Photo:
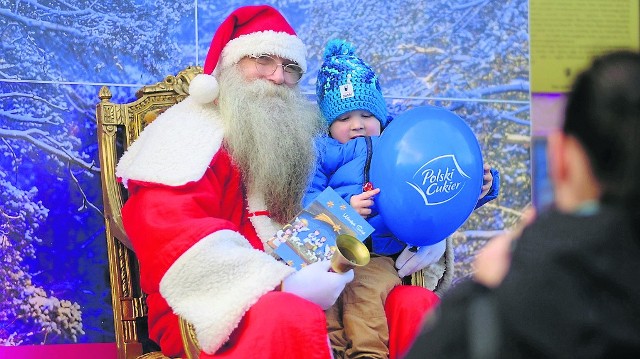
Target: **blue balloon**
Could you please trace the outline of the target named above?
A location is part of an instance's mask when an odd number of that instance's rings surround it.
[[[445,239],[464,223],[474,209],[481,191],[483,172],[483,162],[479,144],[471,128],[458,116],[452,112],[442,108],[431,106],[422,106],[410,110],[398,116],[385,128],[372,155],[370,171],[370,178],[373,186],[382,189],[376,197],[377,207],[384,222],[394,235],[400,240],[414,246],[421,246],[433,244]]]

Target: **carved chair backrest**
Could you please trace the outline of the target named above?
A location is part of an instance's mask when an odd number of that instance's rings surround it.
[[[171,75],[156,84],[144,86],[136,92],[137,99],[129,103],[119,104],[111,103],[112,93],[105,85],[99,90],[100,101],[97,106],[96,113],[99,150],[107,247],[116,340],[118,351],[118,359],[149,358],[163,358],[160,353],[151,353],[144,355],[143,345],[146,339],[146,320],[147,310],[144,293],[140,290],[138,263],[122,224],[121,209],[127,197],[126,191],[117,180],[115,174],[115,167],[121,155],[137,138],[144,127],[170,106],[184,99],[188,94],[189,83],[194,76],[203,71],[200,67],[191,66],[179,72],[176,76]],[[194,349],[190,348],[188,352],[190,357]]]

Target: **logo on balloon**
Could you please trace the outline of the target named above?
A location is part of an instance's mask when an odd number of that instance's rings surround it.
[[[410,186],[420,195],[426,206],[438,205],[449,201],[456,197],[462,190],[471,177],[466,174],[459,165],[454,154],[450,154],[437,157],[423,164],[414,174],[411,182],[405,182]]]

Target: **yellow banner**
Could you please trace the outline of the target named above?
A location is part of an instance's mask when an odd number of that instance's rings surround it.
[[[530,0],[530,31],[531,91],[535,93],[564,92],[568,91],[575,76],[580,70],[588,66],[593,56],[609,51],[622,48],[640,50],[640,1],[636,0]]]

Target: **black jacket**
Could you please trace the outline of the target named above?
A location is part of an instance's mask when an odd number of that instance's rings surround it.
[[[603,206],[596,214],[587,216],[572,215],[550,212],[543,215],[532,225],[524,230],[514,249],[510,271],[499,288],[491,290],[471,281],[462,284],[448,292],[433,317],[429,319],[406,359],[422,358],[640,358],[640,236],[632,230],[630,222],[623,213]]]

